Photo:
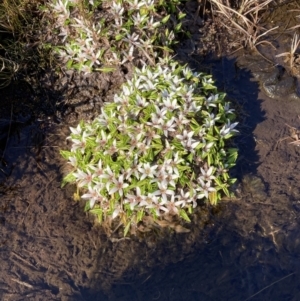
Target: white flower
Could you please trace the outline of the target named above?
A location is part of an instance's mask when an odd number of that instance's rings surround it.
[[[200,168],[201,172],[200,178],[204,181],[210,182],[211,181],[215,179],[215,176],[212,175],[214,170],[214,169],[211,165],[211,167],[208,168],[210,169],[206,169]]]
[[[146,206],[147,209],[154,209],[157,216],[159,216],[161,215],[161,211],[165,211],[167,209],[164,206],[165,202],[161,202],[161,199],[153,195],[152,194],[149,198],[151,201]]]
[[[139,139],[139,137],[137,137],[129,135],[131,137],[130,142],[130,147],[129,151],[132,152],[138,147]]]
[[[166,200],[164,204],[165,207],[164,208],[160,208],[166,213],[172,215],[178,215],[179,213],[178,207],[181,203],[180,201],[176,201],[175,203],[175,199],[174,195],[171,195],[171,200]]]
[[[207,98],[205,98],[205,104],[207,108],[212,107],[216,107],[216,104],[218,100],[219,96],[217,93],[216,95],[212,95]]]
[[[106,199],[101,195],[100,194],[96,187],[89,187],[88,192],[82,195],[81,198],[85,199],[89,199],[90,207],[91,208],[93,208],[96,202],[104,202],[102,201]]]
[[[148,127],[146,133],[145,132],[146,144],[149,145],[150,145],[153,139],[159,139],[160,137],[161,136],[157,134],[156,131],[155,132],[152,128]]]
[[[159,22],[154,22],[153,16],[151,16],[150,19],[149,18],[145,27],[146,28],[150,31],[153,30],[161,25],[161,23]],[[153,44],[152,42],[151,44]]]
[[[199,177],[197,180],[201,187],[200,187],[196,190],[201,192],[198,196],[199,199],[204,197],[205,196],[208,200],[209,196],[210,191],[211,192],[215,192],[217,190],[213,187],[211,187],[211,182],[209,181],[205,183],[202,179],[202,178]]]
[[[143,163],[145,164],[141,164],[138,168],[139,172],[143,175],[140,176],[140,179],[141,181],[147,177],[149,178],[153,178],[155,174],[157,167],[157,165],[152,166],[151,167],[149,163]]]
[[[96,52],[94,49],[90,48],[89,51],[90,52],[86,54],[86,57],[89,62],[90,60],[93,67],[94,64],[99,65],[101,64],[99,60],[101,53],[101,51],[100,50]]]
[[[133,0],[127,0],[126,3],[127,1],[130,7],[130,10],[139,10],[143,5],[144,7],[145,3],[144,1],[137,0],[131,1]]]
[[[204,138],[202,141],[202,142],[204,145],[204,147],[202,149],[202,155],[206,155],[206,153],[208,153],[212,147],[213,147],[215,143],[213,142],[209,142],[207,143]]]
[[[187,203],[191,200],[190,193],[189,191],[185,192],[184,191],[183,189],[180,189],[180,195],[178,195],[174,196],[178,199],[178,206],[179,204],[182,208],[186,206],[186,202]]]
[[[174,195],[174,191],[169,189],[168,188],[165,184],[166,183],[161,183],[159,182],[157,183],[158,187],[158,191],[157,189],[154,193],[153,191],[153,195],[158,195],[162,197],[164,201],[167,201],[167,195]]]
[[[184,102],[184,103],[191,104],[193,100],[194,90],[193,86],[191,85],[189,86],[184,86],[180,91],[180,96],[183,98]]]
[[[142,29],[144,28],[139,26],[145,21],[145,20],[147,16],[145,15],[141,16],[139,12],[135,15],[132,15],[132,18],[135,26],[140,27],[138,28]]]
[[[97,178],[102,178],[105,172],[102,166],[102,161],[101,159],[97,162],[99,163],[95,166],[90,166],[90,167],[94,172],[95,176],[99,177]]]
[[[184,130],[182,135],[176,135],[175,137],[181,141],[189,140],[193,137],[194,133],[193,131],[187,132],[187,130]]]
[[[178,116],[176,117],[175,118],[175,122],[178,128],[182,128],[181,127],[190,123],[190,119],[189,121],[186,117],[186,115],[181,112],[180,112]]]
[[[123,210],[119,204],[117,205],[116,205],[115,209],[112,215],[112,219],[114,219],[123,212]]]
[[[133,160],[133,162],[131,166],[125,173],[126,173],[126,177],[125,178],[130,181],[130,178],[133,174],[137,180],[138,178],[139,180],[140,173],[139,175],[138,166],[138,162],[137,155]]]
[[[113,193],[118,192],[120,196],[123,196],[123,189],[128,187],[129,185],[128,183],[124,183],[124,176],[122,175],[117,179],[113,179],[112,183],[112,187],[109,192],[109,194],[115,194]]]
[[[205,122],[203,126],[207,128],[210,128],[214,126],[216,121],[220,119],[220,117],[215,116],[212,112],[211,114],[207,114],[209,115],[205,118]]]
[[[89,171],[85,172],[79,169],[75,172],[73,174],[77,179],[79,188],[80,187],[82,187],[86,185],[90,185],[92,183],[94,176],[94,174],[90,174],[92,173]]]
[[[106,134],[103,130],[101,130],[100,137],[99,136],[96,138],[96,142],[98,145],[98,150],[99,148],[101,149],[105,148],[108,142],[111,138],[111,135],[110,134]]]
[[[145,196],[141,194],[141,190],[140,187],[136,187],[136,193],[135,197],[136,195],[136,200],[139,206],[143,206],[140,204],[142,204],[146,197]]]
[[[104,154],[107,155],[107,154],[111,156],[112,156],[119,151],[119,150],[116,144],[116,140],[113,140],[112,146],[111,144],[107,149],[107,150],[104,151]]]
[[[169,166],[168,171],[172,173],[172,172],[178,175],[179,175],[178,168],[177,168],[180,163],[184,162],[184,160],[183,159],[179,157],[179,152],[176,152],[172,159],[169,161],[168,162]]]
[[[137,155],[144,154],[150,149],[150,146],[148,145],[144,142],[139,142],[137,146],[138,148]]]
[[[78,138],[71,138],[72,144],[73,142],[71,149],[72,152],[76,152],[76,150],[80,150],[82,154],[84,154],[86,146],[86,139],[88,135],[86,132],[83,132],[82,136],[77,139]]]
[[[166,98],[168,99],[163,99],[163,103],[167,109],[173,112],[175,110],[179,108],[179,105],[177,103],[177,99],[173,99],[172,101],[171,97]]]
[[[165,120],[162,124],[156,125],[155,126],[155,127],[163,131],[165,136],[168,137],[168,132],[174,132],[175,130],[175,128],[173,128],[177,125],[174,122],[174,118],[173,116],[170,120],[166,121]]]
[[[178,179],[179,175],[177,174],[170,173],[166,174],[165,178],[162,183],[163,184],[167,186],[170,185],[175,188],[176,188],[176,182],[174,180]]]
[[[128,34],[127,33],[126,38],[122,39],[132,45],[138,46],[139,44],[140,46],[139,40],[138,42],[139,38],[139,35],[135,33],[131,34],[133,35]]]
[[[77,162],[78,164],[77,159],[77,158],[73,156],[74,157],[71,156],[67,159],[69,159],[70,163],[73,167],[77,167]]]
[[[115,174],[108,165],[105,170],[105,174],[101,177],[105,179],[106,179],[106,189],[109,190],[110,185],[112,185],[116,179],[115,178]]]
[[[157,170],[156,177],[150,182],[165,183],[165,180],[168,174],[167,172],[166,174],[166,170],[165,170],[163,165],[160,166],[158,167],[158,172]],[[160,170],[159,168],[160,167]]]
[[[133,54],[134,50],[134,46],[131,46],[128,52],[129,53],[127,53],[123,51],[123,56],[124,54],[123,61],[122,59],[121,64],[123,64],[127,62],[128,60],[128,62],[132,62],[134,59],[135,58]]]
[[[151,9],[154,5],[154,0],[143,0],[143,2],[147,9]]]
[[[224,108],[225,113],[230,114],[234,113],[235,110],[234,109],[230,109],[230,103],[226,102],[228,103],[225,103]]]
[[[134,210],[134,207],[138,205],[139,203],[136,196],[131,194],[126,194],[125,198],[123,202],[125,203],[123,204],[129,204],[131,210]]]
[[[110,119],[111,118],[115,117],[115,112],[110,112],[111,116],[108,116],[102,108],[101,110],[101,114],[98,118],[97,116],[96,122],[100,125],[106,128],[108,126]]]
[[[139,203],[139,207],[145,207],[150,208],[147,206],[151,206],[153,202],[154,199],[154,202],[156,197],[151,193],[147,193],[149,194],[147,196],[143,196],[140,201]]]
[[[151,113],[151,122],[146,123],[149,125],[156,126],[160,125],[164,123],[164,119],[167,117],[165,116],[167,112],[166,108],[163,108],[162,110],[157,106],[155,106],[156,112],[157,113]]]
[[[81,135],[82,131],[82,129],[79,123],[78,126],[76,128],[70,127],[71,132],[76,135]]]
[[[201,111],[202,107],[198,102],[194,101],[192,101],[188,106],[188,112],[197,112]]]
[[[68,2],[68,0],[63,0],[65,1],[59,0],[57,0],[56,3],[57,4],[50,4],[50,5],[56,13],[57,13],[64,16],[66,19],[69,18],[70,12],[67,8]]]
[[[86,64],[80,66],[80,71],[84,73],[84,75],[86,75],[92,72],[92,67]]]
[[[194,139],[188,139],[190,140],[181,141],[181,144],[189,151],[193,153],[194,153],[196,148],[199,144],[201,142],[197,141],[193,140]]]
[[[220,131],[220,135],[224,137],[232,133],[237,132],[238,132],[238,131],[234,129],[237,126],[238,122],[236,122],[232,124],[231,124],[229,120],[228,120],[227,124],[224,125]]]
[[[112,6],[111,8],[114,14],[118,17],[122,17],[124,11],[124,7],[120,4],[122,3],[117,3],[113,1]]]
[[[138,94],[136,96],[136,105],[139,107],[143,108],[147,106],[147,103],[145,98]]]

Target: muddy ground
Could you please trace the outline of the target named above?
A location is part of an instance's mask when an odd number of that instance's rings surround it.
[[[1,91],[0,130],[0,228],[0,300],[117,300],[121,301],[180,300],[300,300],[299,275],[300,262],[299,215],[300,149],[297,144],[297,132],[300,127],[300,102],[287,100],[283,97],[269,98],[261,88],[264,83],[256,80],[251,67],[251,57],[263,59],[256,51],[235,53],[235,56],[204,56],[205,52],[201,46],[208,39],[203,32],[205,20],[200,18],[197,27],[191,28],[193,40],[183,40],[177,50],[177,59],[200,71],[212,73],[216,79],[219,89],[226,92],[238,112],[240,134],[234,141],[240,153],[236,168],[231,172],[238,178],[235,200],[226,200],[213,210],[202,203],[189,228],[190,233],[176,233],[171,230],[156,231],[123,240],[117,231],[109,237],[104,229],[94,222],[94,218],[83,213],[83,204],[73,201],[74,186],[61,187],[64,163],[59,154],[59,149],[67,147],[68,125],[75,125],[79,118],[92,118],[104,102],[110,99],[120,85],[130,74],[126,68],[111,74],[97,74],[85,79],[71,73],[60,79],[46,73],[42,74],[38,85],[15,81],[12,85]],[[196,7],[195,3],[187,8],[192,18]],[[294,36],[290,31],[285,38]],[[266,48],[257,50],[268,52]]]

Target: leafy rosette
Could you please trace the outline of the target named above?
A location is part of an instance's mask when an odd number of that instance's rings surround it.
[[[195,73],[189,68],[170,61],[161,61],[155,68],[147,67],[135,70],[133,78],[122,86],[122,92],[114,97],[114,101],[105,104],[99,116],[91,122],[82,122],[75,128],[71,128],[71,151],[61,151],[63,155],[74,168],[64,179],[64,183],[76,183],[79,195],[86,201],[86,209],[97,215],[100,221],[119,217],[125,228],[125,236],[132,224],[137,224],[146,215],[162,219],[171,215],[177,215],[187,221],[200,199],[206,200],[212,204],[216,204],[224,194],[229,195],[229,186],[235,181],[229,177],[228,171],[235,163],[237,156],[237,149],[229,147],[227,140],[235,134],[237,123],[232,123],[235,117],[234,111],[225,100],[225,93],[218,93],[211,77],[202,73]]]

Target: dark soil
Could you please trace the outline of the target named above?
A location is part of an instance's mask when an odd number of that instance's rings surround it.
[[[38,86],[24,82],[14,82],[2,92],[0,115],[0,263],[0,300],[112,300],[127,301],[170,300],[174,301],[225,300],[300,300],[299,281],[300,263],[299,215],[300,177],[297,173],[300,167],[300,150],[290,130],[300,128],[300,103],[282,98],[271,99],[260,90],[263,81],[256,82],[251,69],[251,56],[260,57],[257,53],[241,52],[234,56],[219,57],[205,55],[201,46],[215,30],[221,35],[221,27],[214,27],[211,20],[197,19],[196,26],[193,17],[197,7],[195,2],[188,5],[191,21],[192,40],[183,39],[177,51],[177,58],[197,70],[212,73],[216,79],[219,89],[226,92],[238,112],[240,135],[234,140],[240,154],[236,168],[231,172],[239,179],[235,189],[237,196],[236,200],[225,200],[216,208],[211,209],[202,203],[188,228],[190,233],[177,233],[171,229],[160,229],[124,240],[118,231],[109,235],[107,230],[97,224],[92,216],[83,213],[83,204],[73,201],[74,186],[61,187],[61,180],[64,173],[64,162],[58,151],[67,148],[68,127],[82,119],[94,118],[104,101],[108,101],[130,74],[130,66],[118,70],[113,74],[94,74],[87,78],[71,72],[59,78],[49,73],[42,74]]]

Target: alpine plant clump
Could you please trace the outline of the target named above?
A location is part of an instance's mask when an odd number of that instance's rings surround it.
[[[237,132],[234,111],[225,100],[225,93],[218,93],[211,76],[200,73],[195,73],[189,68],[168,60],[161,60],[155,67],[145,67],[135,70],[133,78],[122,86],[122,92],[114,96],[114,101],[104,105],[99,116],[91,122],[82,122],[75,128],[71,128],[71,133],[68,139],[72,142],[71,150],[61,152],[73,169],[64,179],[64,183],[75,183],[77,187],[77,197],[86,200],[85,209],[97,215],[100,222],[119,218],[124,227],[125,236],[131,227],[142,221],[145,215],[157,219],[164,219],[171,216],[179,216],[189,222],[189,216],[197,205],[197,201],[203,199],[215,205],[224,194],[229,195],[229,186],[236,180],[229,177],[228,171],[235,163],[237,156],[237,149],[228,147],[227,140]]]
[[[103,1],[97,0],[48,0],[46,3],[45,16],[54,27],[57,34],[49,42],[67,68],[76,69],[85,73],[95,71],[110,72],[116,67],[127,62],[133,62],[137,64],[146,64],[155,65],[157,55],[164,56],[172,51],[170,47],[176,43],[175,34],[181,31],[181,20],[186,16],[177,8],[181,1],[177,0],[166,1],[156,0],[107,0]]]

